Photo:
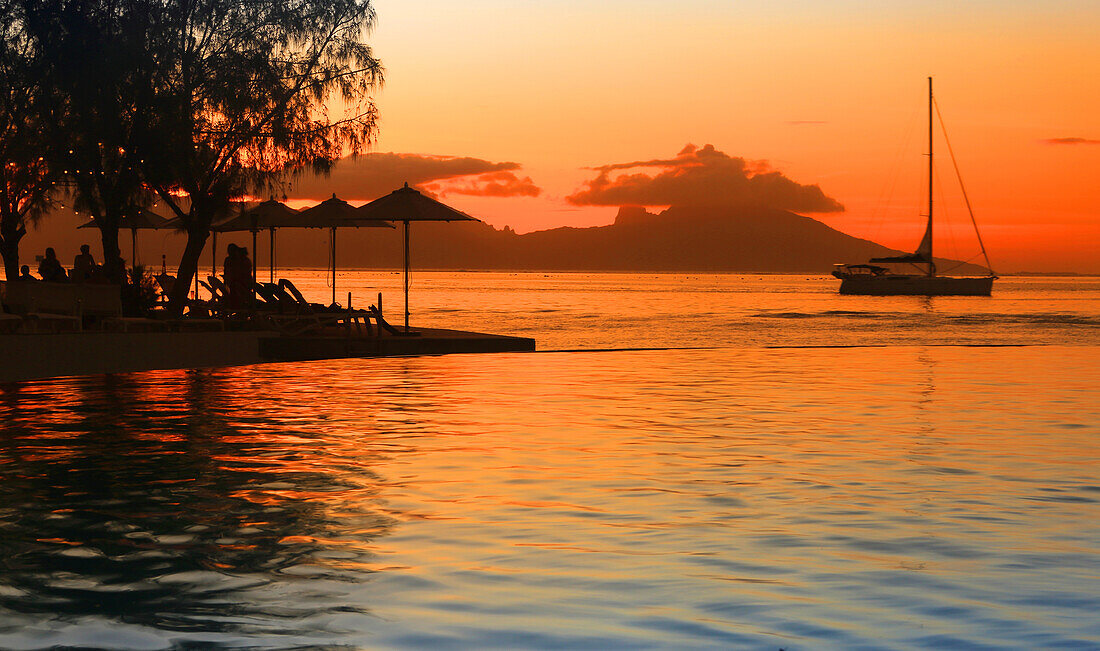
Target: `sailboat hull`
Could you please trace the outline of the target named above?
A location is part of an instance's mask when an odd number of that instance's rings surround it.
[[[889,296],[912,295],[923,296],[990,296],[994,277],[970,277],[882,275],[868,278],[843,278],[839,290],[839,294]]]

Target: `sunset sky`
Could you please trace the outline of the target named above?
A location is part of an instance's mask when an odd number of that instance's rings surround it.
[[[444,200],[501,227],[508,224],[520,232],[564,225],[583,226],[609,224],[617,211],[613,205],[585,205],[584,194],[603,166],[641,161],[674,161],[687,145],[710,146],[726,160],[744,159],[746,175],[774,169],[799,185],[818,185],[825,197],[845,209],[813,215],[838,229],[897,248],[912,249],[919,240],[925,165],[926,77],[934,76],[936,93],[995,269],[1100,272],[1100,7],[1095,1],[809,2],[734,3],[724,0],[626,1],[375,0],[379,20],[370,41],[387,69],[387,83],[377,99],[383,121],[374,152],[399,154],[386,159],[390,174],[374,173],[355,197],[338,173],[332,181],[346,199],[370,200],[403,175],[441,194]],[[978,252],[946,155],[938,169],[944,219],[938,254],[966,258]],[[659,175],[670,167],[606,170],[612,181],[620,174]],[[306,183],[291,196],[328,194]]]

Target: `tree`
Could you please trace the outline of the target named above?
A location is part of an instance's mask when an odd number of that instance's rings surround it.
[[[48,115],[44,115],[46,90],[35,59],[33,43],[26,30],[21,3],[14,0],[0,0],[0,167],[0,249],[7,278],[11,280],[19,275],[19,244],[26,232],[27,224],[40,218],[49,207],[57,176],[48,164],[45,156],[47,143],[44,136]]]
[[[148,118],[148,36],[158,3],[135,0],[40,0],[25,4],[28,30],[36,44],[43,82],[49,88],[54,119],[50,129],[53,151],[47,162],[66,178],[76,210],[90,214],[100,231],[106,276],[117,283],[126,281],[118,240],[119,221],[130,211],[148,202],[152,195],[142,181],[137,139],[144,131]]]
[[[370,94],[382,83],[382,67],[364,40],[376,16],[369,0],[195,0],[175,3],[158,3],[157,24],[151,28],[149,91],[153,108],[140,155],[145,180],[180,219],[188,238],[169,303],[173,313],[181,312],[213,221],[229,212],[233,201],[272,187],[289,172],[305,168],[326,172],[341,155],[359,152],[375,135],[377,113]],[[333,99],[344,104],[337,118],[330,115]]]

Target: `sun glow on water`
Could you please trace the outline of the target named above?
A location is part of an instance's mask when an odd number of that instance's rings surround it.
[[[722,344],[704,349],[564,352],[332,361],[26,382],[0,391],[0,529],[0,645],[14,649],[48,645],[160,648],[179,644],[514,647],[1006,647],[1093,646],[1100,642],[1095,622],[1098,500],[1097,298],[1087,283],[1031,294],[1026,279],[983,303],[991,316],[954,326],[967,341],[1059,337],[1082,346],[942,347],[944,323],[958,322],[957,300],[865,300],[861,310],[833,292],[812,293],[800,278],[701,277],[688,293],[679,276],[590,278],[604,298],[598,322],[562,312],[559,301],[587,311],[585,284],[575,276],[483,277],[477,314],[461,309],[472,274],[424,274],[413,319],[489,319],[498,330],[541,327],[548,349],[605,347],[612,330],[621,348],[670,343],[693,320],[728,324]],[[870,346],[769,348],[767,342],[827,343],[856,328],[868,332]],[[1006,313],[1031,325],[1005,327]],[[326,290],[319,273],[306,292]],[[743,334],[770,330],[748,344]],[[375,286],[356,276],[353,288]]]

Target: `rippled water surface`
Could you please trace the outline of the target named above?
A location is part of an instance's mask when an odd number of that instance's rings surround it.
[[[838,280],[822,276],[711,274],[599,274],[465,273],[413,272],[410,310],[413,324],[514,334],[537,338],[541,349],[713,346],[959,344],[1049,344],[1100,345],[1100,277],[1007,277],[996,281],[992,297],[875,297],[838,295]],[[343,303],[350,291],[355,305],[375,302],[378,291],[384,294],[383,309],[393,323],[402,320],[401,274],[390,272],[358,271],[339,274],[337,300]],[[311,299],[329,301],[333,293],[322,272],[289,271]]]
[[[1100,648],[1100,358],[1097,284],[1038,290],[1033,280],[992,299],[857,299],[835,296],[820,279],[718,277],[619,277],[539,276],[482,275],[426,274],[413,322],[537,336],[542,350],[667,347],[674,349],[565,352],[332,361],[27,382],[0,389],[0,648],[576,647],[581,648]],[[713,337],[687,343],[717,347],[684,350],[684,338],[709,329]],[[971,344],[1060,344],[1001,347],[944,346],[948,338]],[[326,291],[322,277],[302,282],[313,295]],[[365,275],[351,279],[358,295],[372,290]]]

